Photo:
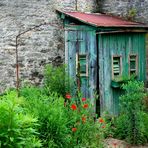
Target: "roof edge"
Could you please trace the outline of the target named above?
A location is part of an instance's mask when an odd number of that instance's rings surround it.
[[[81,12],[79,13],[90,14],[95,14],[99,15],[97,14],[104,15],[115,18],[125,21],[133,23],[134,23],[136,24],[131,24],[130,26],[129,23],[127,27],[127,25],[113,26],[109,25],[107,27],[107,25],[105,26],[101,25],[99,26],[96,24],[92,22],[85,21],[81,19],[78,17],[74,16],[70,14],[67,13],[72,12],[79,12],[77,11],[73,11],[67,10],[67,11],[66,13],[64,9],[64,11],[59,9],[56,9],[56,12],[60,13],[72,18],[77,20],[83,23],[90,25],[94,27],[98,27],[96,28],[100,27],[107,28],[109,27],[118,28],[124,27],[122,28],[139,28],[137,29],[142,28],[148,28],[148,25],[143,23],[138,22],[134,22],[126,20],[125,20],[122,18],[116,16],[106,15],[108,14],[96,13],[85,12]]]

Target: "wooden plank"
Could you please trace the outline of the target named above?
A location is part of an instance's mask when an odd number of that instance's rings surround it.
[[[91,31],[87,32],[86,38],[87,42],[86,45],[87,43],[87,48],[86,48],[89,53],[88,57],[89,61],[88,65],[89,71],[89,85],[88,83],[89,87],[88,85],[89,92],[89,96],[91,100],[91,102],[94,106],[94,111],[96,110],[96,106],[95,106],[96,104],[95,99],[95,95],[94,97],[95,93],[97,84],[97,53],[96,40],[96,36],[95,31],[93,31],[89,32]]]
[[[140,45],[141,43],[141,36],[140,38],[141,34],[137,33],[135,33],[131,36],[133,36],[133,43],[132,41],[133,47],[133,51],[130,51],[130,54],[137,54],[138,66],[137,64],[138,69],[137,74],[139,80],[143,80],[141,79],[142,73],[142,68],[141,70],[143,63],[142,65],[141,60],[143,60],[142,55],[142,51],[140,50],[142,50],[140,46],[142,45]],[[130,68],[130,60],[129,62],[129,70]]]
[[[68,61],[68,66],[69,76],[72,80],[76,81],[76,60],[74,55],[76,55],[76,43],[74,42],[69,42],[71,41],[67,42],[68,44],[68,55],[67,53],[68,59],[67,57]],[[76,39],[77,32],[75,31],[69,31],[68,34],[68,38],[69,40],[73,40]],[[75,94],[75,90],[73,90],[73,94]]]
[[[86,55],[85,48],[86,50],[85,43],[86,45],[85,35],[85,31],[78,31],[78,38],[82,38],[81,39],[85,41],[83,42],[79,42],[79,53],[78,51],[79,56],[82,55]],[[81,87],[82,97],[87,97],[86,94],[86,90],[87,86],[86,81],[87,81],[85,77],[85,76],[80,75]]]
[[[100,103],[100,111],[102,114],[105,108],[104,103],[104,95],[103,82],[104,78],[103,74],[104,68],[103,63],[104,65],[103,58],[103,38],[101,34],[99,34],[98,37],[98,49],[99,47],[98,51],[99,49],[98,54],[99,70],[98,68],[99,72],[99,89]]]
[[[141,62],[141,74],[140,79],[145,82],[146,78],[146,50],[145,46],[146,48],[145,43],[145,34],[143,33],[140,35],[139,33],[139,43],[140,41],[139,47],[141,50],[140,51],[140,55],[141,59],[139,65]]]
[[[112,105],[112,100],[110,96],[111,95],[111,91],[109,90],[111,90],[110,86],[111,78],[111,62],[109,62],[110,56],[109,52],[110,48],[110,44],[112,43],[110,39],[111,39],[110,36],[111,35],[104,35],[103,40],[103,51],[104,65],[103,63],[104,69],[103,67],[104,71],[103,72],[104,78],[103,82],[104,81],[103,85],[104,89],[103,87],[104,91],[104,96],[105,110],[110,112],[111,114],[112,110],[111,110],[113,103]]]
[[[68,73],[68,44],[69,43],[65,42],[65,63],[67,66],[67,70],[66,70]],[[68,40],[68,31],[65,31],[65,41]]]

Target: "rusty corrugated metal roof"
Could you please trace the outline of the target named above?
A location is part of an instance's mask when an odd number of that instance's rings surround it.
[[[60,12],[66,15],[76,19],[80,21],[94,26],[101,27],[145,27],[147,28],[148,26],[145,26],[145,25],[141,23],[133,22],[121,19],[121,18],[113,16],[105,15],[107,14],[95,13],[91,13],[75,12],[68,12],[57,10]]]

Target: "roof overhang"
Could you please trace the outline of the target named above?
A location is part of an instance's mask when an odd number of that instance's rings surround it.
[[[106,27],[119,28],[127,28],[148,29],[148,25],[142,23],[129,21],[123,19],[118,17],[108,15],[99,13],[88,13],[73,11],[67,11],[57,10],[57,11],[61,16],[62,19],[66,19],[64,18],[69,17],[86,24],[89,25],[96,27],[104,27],[108,28]]]

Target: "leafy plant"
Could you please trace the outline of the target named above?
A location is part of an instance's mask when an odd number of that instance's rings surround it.
[[[51,148],[58,147],[64,148],[68,147],[68,142],[66,136],[68,132],[68,128],[66,127],[68,120],[66,116],[65,118],[65,114],[64,109],[65,111],[64,103],[64,99],[61,97],[56,93],[54,93],[46,95],[42,89],[42,91],[37,87],[32,86],[28,86],[23,88],[22,89],[20,92],[21,95],[25,96],[27,104],[25,105],[29,113],[34,114],[32,115],[38,118],[38,122],[40,126],[38,127],[39,137],[41,140],[43,144],[43,147],[47,147]]]
[[[137,12],[136,8],[132,8],[128,11],[127,18],[130,20],[134,20],[136,16]]]
[[[144,101],[143,104],[144,102],[146,112],[148,112],[148,94],[147,92],[145,99],[144,97]]]
[[[41,142],[37,137],[36,127],[38,126],[37,122],[37,118],[35,118],[30,114],[26,113],[26,112],[23,107],[23,104],[25,104],[25,102],[23,98],[21,97],[19,98],[18,99],[15,91],[12,91],[8,93],[7,94],[0,97],[0,147],[7,148],[16,147],[14,148],[29,147],[39,147],[41,146]]]
[[[65,65],[62,65],[58,67],[54,67],[51,65],[46,65],[44,73],[44,86],[46,89],[46,93],[49,94],[55,92],[60,95],[65,96],[66,92],[70,92],[71,93],[72,91],[72,87],[74,90],[74,82],[70,79],[65,71]]]
[[[20,92],[21,95],[25,96],[27,102],[25,106],[28,110],[27,112],[31,113],[34,116],[38,118],[38,122],[40,126],[38,127],[39,137],[43,143],[43,147],[47,147],[51,148],[58,147],[64,148],[75,147],[94,147],[98,146],[103,147],[103,145],[104,133],[107,127],[107,124],[106,124],[104,119],[100,120],[102,122],[99,122],[99,120],[94,121],[94,114],[92,111],[93,107],[89,101],[89,100],[85,98],[81,98],[80,94],[78,97],[74,98],[68,92],[65,97],[66,98],[60,97],[57,93],[53,93],[46,96],[43,92],[45,91],[41,91],[38,88],[29,86],[30,87],[24,88]],[[34,93],[32,94],[29,93]]]
[[[129,143],[134,144],[141,144],[147,142],[147,140],[145,132],[146,126],[144,123],[144,118],[145,114],[143,108],[144,110],[143,102],[144,96],[145,98],[144,86],[143,82],[135,81],[128,81],[128,83],[123,85],[122,87],[125,92],[125,94],[120,97],[121,113],[119,117],[117,119],[115,124],[116,126],[116,136],[122,139],[126,139]]]
[[[133,81],[136,77],[136,75],[134,74],[130,76],[122,75],[124,76],[118,76],[113,79],[113,81],[117,82],[121,82],[125,83],[123,82]]]
[[[67,101],[65,105],[66,111],[65,115],[67,116],[70,121],[67,126],[68,127],[71,129],[70,140],[71,147],[76,147],[78,144],[80,148],[81,147],[98,147],[102,148],[103,146],[104,133],[107,127],[107,126],[104,119],[102,118],[95,120],[95,115],[93,111],[93,106],[90,102],[90,100],[85,98],[81,98],[81,96],[76,97],[78,98],[73,98],[68,96],[67,99]]]

